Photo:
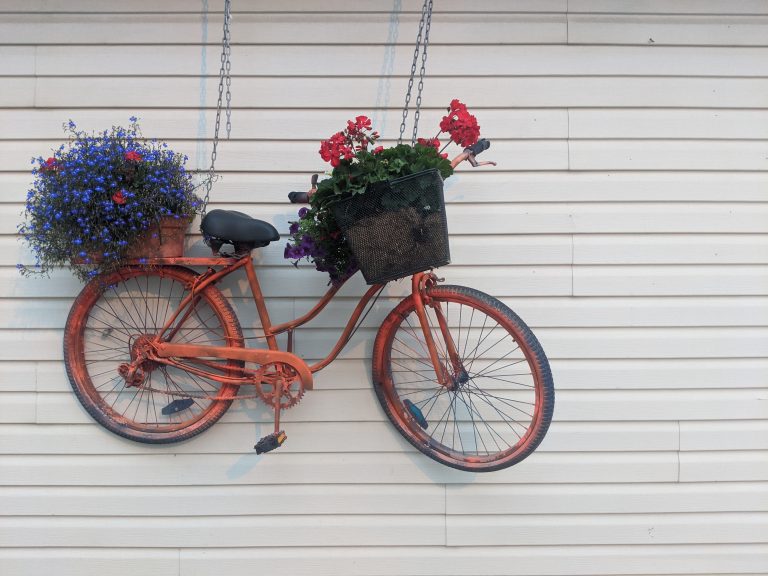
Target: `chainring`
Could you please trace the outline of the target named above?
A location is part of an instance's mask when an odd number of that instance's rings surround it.
[[[254,385],[261,400],[270,407],[276,408],[277,400],[275,390],[278,385],[282,389],[279,398],[279,409],[286,409],[295,406],[303,397],[305,390],[304,386],[296,371],[288,364],[278,362],[262,366],[262,378],[255,381]]]

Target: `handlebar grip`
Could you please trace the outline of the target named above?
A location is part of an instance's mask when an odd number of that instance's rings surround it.
[[[490,147],[490,141],[484,138],[483,138],[473,145],[466,148],[465,147],[465,151],[469,152],[475,156],[486,150]]]
[[[292,203],[304,204],[309,203],[309,197],[307,192],[301,192],[293,191],[288,194],[289,201]]]

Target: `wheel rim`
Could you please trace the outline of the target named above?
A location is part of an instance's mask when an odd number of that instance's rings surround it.
[[[433,303],[440,308],[460,359],[458,367],[451,362],[435,310],[426,306],[430,327],[440,360],[452,380],[447,388],[437,382],[420,324],[412,305],[406,309],[390,332],[389,355],[386,364],[389,368],[383,381],[383,391],[396,424],[411,442],[437,455],[440,459],[461,467],[480,468],[519,458],[521,453],[531,450],[530,444],[541,421],[542,411],[541,374],[520,330],[507,315],[480,300],[456,294],[432,294]]]
[[[166,272],[137,270],[117,274],[96,287],[87,302],[76,333],[83,344],[77,350],[79,365],[83,367],[84,392],[99,410],[118,424],[139,432],[159,434],[172,432],[189,427],[202,420],[227,400],[215,400],[210,398],[234,396],[237,387],[216,382],[179,368],[146,361],[140,365],[140,385],[127,385],[125,376],[118,369],[136,359],[137,350],[153,338],[187,294],[187,277]],[[220,310],[203,294],[194,311],[170,340],[175,343],[189,343],[205,345],[226,346],[233,336],[228,334]],[[230,361],[220,361],[223,368],[234,364]]]

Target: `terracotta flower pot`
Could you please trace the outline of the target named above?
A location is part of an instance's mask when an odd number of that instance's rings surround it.
[[[165,258],[183,257],[186,230],[193,219],[163,217],[158,224],[153,225],[149,228],[129,246],[124,259]],[[103,255],[99,253],[89,253],[87,257],[74,256],[71,260],[71,264],[76,265],[99,263],[103,261]]]
[[[185,234],[191,220],[181,218],[165,217],[160,220],[159,224],[151,227],[130,246],[126,254],[126,258],[171,258],[183,256]]]

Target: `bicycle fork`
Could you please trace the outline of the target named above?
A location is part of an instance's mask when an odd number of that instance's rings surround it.
[[[427,294],[427,288],[437,283],[437,277],[431,273],[416,273],[412,279],[412,292],[415,309],[422,331],[430,358],[439,384],[450,390],[454,390],[469,379],[467,373],[460,358],[446,319],[440,304],[432,300]],[[431,323],[427,313],[426,307],[431,308],[434,313],[442,340],[445,348],[442,350],[450,363],[450,372],[441,359],[433,333],[435,327]]]

